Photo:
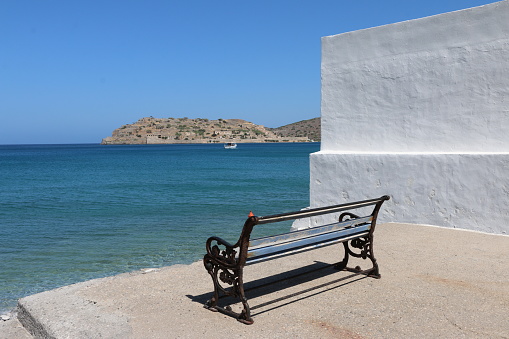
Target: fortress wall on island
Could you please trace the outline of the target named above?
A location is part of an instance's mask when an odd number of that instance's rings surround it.
[[[464,228],[495,233],[509,233],[509,68],[509,0],[484,6],[322,38],[322,136],[321,151],[310,156],[310,203],[312,207],[388,194],[393,198],[384,205],[381,222],[405,222]]]

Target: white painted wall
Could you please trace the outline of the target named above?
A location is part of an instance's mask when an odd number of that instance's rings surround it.
[[[488,232],[505,234],[509,233],[509,153],[471,153],[467,154],[425,153],[353,153],[319,152],[311,155],[311,177],[312,207],[321,206],[378,197],[388,193],[392,199],[384,203],[379,219],[383,222],[392,221],[455,227]]]
[[[369,151],[373,152],[394,151],[460,151],[509,151],[509,1],[504,1],[490,5],[374,28],[322,38],[322,150]]]
[[[381,221],[411,222],[481,230],[497,233],[509,233],[509,0],[485,6],[322,38],[322,136],[321,151],[311,155],[311,185],[310,199],[312,207],[390,194],[393,199],[384,205]]]

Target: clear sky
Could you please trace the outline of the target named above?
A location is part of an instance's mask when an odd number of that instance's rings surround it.
[[[241,118],[270,128],[320,116],[320,37],[413,19],[496,2],[488,0],[260,0],[253,1],[209,0],[117,0],[0,0],[0,144],[77,143],[98,143],[116,128],[146,116],[161,118],[180,117],[217,119]]]

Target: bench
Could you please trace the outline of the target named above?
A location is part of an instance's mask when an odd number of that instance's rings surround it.
[[[342,243],[344,247],[344,258],[333,266],[339,270],[346,269],[376,278],[380,278],[378,266],[373,253],[373,233],[375,229],[377,216],[383,202],[389,199],[389,195],[378,198],[344,204],[303,210],[295,212],[260,217],[250,214],[245,223],[238,241],[233,245],[218,237],[210,237],[206,242],[206,253],[203,260],[206,269],[212,278],[214,289],[213,297],[207,301],[205,307],[212,311],[220,312],[233,317],[246,324],[253,324],[249,305],[245,293],[243,278],[243,270],[245,266],[302,252],[338,243]],[[284,221],[321,216],[334,213],[340,214],[337,222],[287,233],[253,239],[249,239],[254,226],[259,225]],[[241,302],[244,309],[239,313],[233,312],[230,306],[221,307],[218,305],[219,297],[230,296]],[[358,266],[353,269],[347,267],[349,256],[365,259],[369,259],[372,263],[372,267],[363,271]],[[368,215],[359,216],[349,211],[372,206]]]

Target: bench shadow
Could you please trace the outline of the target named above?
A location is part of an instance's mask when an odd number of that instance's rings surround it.
[[[324,277],[347,272],[350,274],[338,278],[318,285],[279,297],[260,304],[249,305],[253,316],[270,311],[314,296],[366,278],[368,271],[360,271],[349,268],[342,270],[337,270],[333,264],[316,261],[312,264],[285,272],[244,283],[245,294],[248,300],[254,299],[258,297],[282,291]],[[185,295],[194,302],[205,304],[207,300],[211,298],[213,294],[212,290],[213,286],[211,281],[211,291],[207,293],[195,296],[191,295]],[[287,302],[276,305],[275,304],[287,300]],[[263,310],[255,311],[264,307],[269,307]],[[222,295],[219,299],[223,299]],[[302,296],[304,294],[308,295]]]

